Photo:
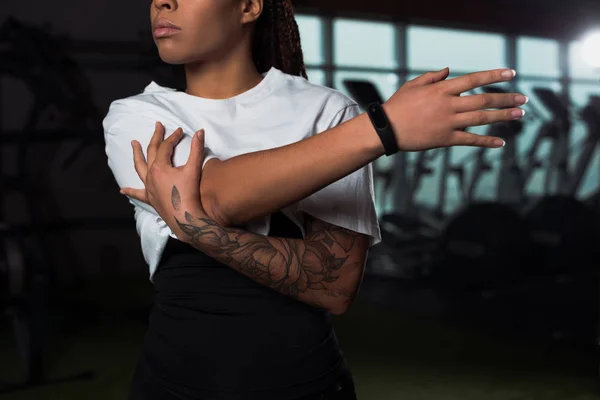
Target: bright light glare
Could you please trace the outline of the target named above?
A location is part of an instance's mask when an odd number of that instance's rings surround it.
[[[582,41],[581,50],[581,55],[584,61],[591,66],[595,68],[600,68],[600,31],[594,31],[586,36]]]

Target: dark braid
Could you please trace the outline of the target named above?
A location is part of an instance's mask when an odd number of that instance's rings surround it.
[[[294,11],[290,0],[264,0],[263,12],[256,24],[253,43],[253,58],[259,72],[263,73],[274,67],[286,73],[307,78],[302,51],[298,26],[294,16]]]

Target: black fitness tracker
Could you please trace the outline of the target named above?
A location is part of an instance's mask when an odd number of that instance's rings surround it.
[[[393,155],[399,151],[394,132],[385,111],[380,103],[372,103],[367,107],[367,112],[376,131],[384,147],[386,156]]]

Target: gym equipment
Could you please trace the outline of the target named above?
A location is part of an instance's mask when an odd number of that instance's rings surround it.
[[[35,102],[30,112],[29,123],[25,130],[33,130],[42,114],[51,108],[58,113],[59,125],[68,126],[76,132],[80,130],[80,145],[67,156],[62,166],[64,170],[73,164],[81,149],[92,144],[101,145],[104,137],[95,135],[83,135],[91,128],[99,126],[102,120],[102,114],[93,102],[91,86],[82,69],[66,52],[68,42],[67,38],[50,34],[49,29],[44,29],[22,23],[10,17],[0,28],[0,37],[4,43],[0,56],[4,61],[0,67],[0,74],[7,74],[23,81],[34,96]],[[19,151],[23,154],[28,144],[27,135],[22,135]]]
[[[498,136],[505,139],[506,144],[500,153],[500,166],[495,198],[503,204],[509,204],[518,207],[531,201],[530,197],[527,193],[527,188],[534,173],[543,167],[547,167],[545,176],[546,182],[544,187],[547,192],[551,192],[553,187],[562,185],[569,178],[565,171],[568,163],[568,137],[572,118],[570,110],[554,92],[543,88],[533,88],[534,93],[551,112],[554,116],[549,120],[545,120],[528,149],[519,157],[516,140],[523,130],[524,124],[529,119],[539,119],[541,114],[532,103],[527,104],[531,112],[522,120],[495,124],[489,127],[488,134],[492,136]],[[468,203],[476,201],[475,193],[485,173],[491,171],[493,162],[497,161],[497,157],[488,157],[489,149],[478,149],[474,153],[463,158],[457,164],[461,166],[474,162],[473,173],[469,181],[464,180],[461,192],[463,202]],[[544,142],[550,142],[551,156],[542,157],[538,154]],[[492,87],[482,88],[485,93],[506,93],[502,88]],[[524,162],[520,162],[520,158],[524,158]]]
[[[516,138],[523,129],[521,121],[493,125],[489,129],[490,135],[503,137],[507,143],[501,156],[496,198],[498,203],[511,208],[516,214],[526,205],[528,225],[533,229],[531,238],[521,236],[522,241],[532,243],[534,254],[539,255],[548,247],[548,243],[542,245],[544,235],[540,232],[545,232],[547,240],[550,231],[556,237],[567,235],[576,239],[582,245],[578,248],[563,239],[556,243],[565,245],[558,252],[562,254],[573,254],[569,249],[584,251],[588,243],[594,242],[597,238],[589,224],[585,225],[584,221],[595,221],[595,214],[574,199],[569,200],[562,197],[551,197],[567,188],[572,196],[578,187],[581,177],[588,165],[592,150],[598,142],[597,119],[593,108],[585,108],[584,113],[589,121],[588,150],[584,151],[574,174],[568,173],[568,157],[569,153],[568,138],[572,117],[569,109],[554,92],[546,89],[534,88],[536,96],[555,118],[543,123],[526,155],[525,165],[522,171],[517,161]],[[487,216],[480,214],[478,219],[471,219],[480,229],[470,228],[473,236],[473,242],[479,242],[483,236],[496,243],[503,243],[505,239],[500,235],[520,235],[526,230],[516,217],[507,219],[503,231],[498,231],[498,237],[491,237],[486,228],[490,223],[487,218],[494,220],[494,215]],[[526,186],[537,168],[545,168],[544,196],[548,199],[540,201],[532,209],[531,204],[536,200],[526,193]],[[473,201],[475,187],[482,175],[481,170],[490,170],[490,161],[485,159],[486,150],[478,150],[476,157],[476,170],[466,192],[466,203]],[[510,265],[521,265],[524,274],[530,276],[542,272],[553,273],[562,269],[560,267],[537,268],[541,264],[534,260],[522,266],[515,253],[515,260]],[[543,162],[539,154],[539,150],[544,141],[550,141],[551,151],[547,162]],[[538,261],[543,259],[545,263],[562,262],[550,252],[545,257],[541,256]],[[454,260],[460,269],[461,260],[443,250],[443,254]],[[468,206],[462,213],[465,219],[470,211]],[[503,92],[498,89],[486,88],[487,92]],[[507,228],[508,221],[514,221],[513,229]],[[555,209],[555,202],[563,204],[562,208]],[[444,237],[453,233],[446,231]],[[495,212],[499,212],[498,205]]]
[[[459,190],[461,194],[459,198],[464,199],[465,195],[463,189],[465,185],[465,170],[464,166],[457,164],[452,164],[451,162],[452,148],[446,148],[441,150],[443,154],[441,172],[438,181],[438,187],[439,187],[437,199],[437,204],[434,210],[434,214],[439,221],[442,221],[447,213],[446,208],[446,204],[448,189],[448,181],[450,177],[455,177],[458,183]]]
[[[594,211],[589,208],[581,201],[569,196],[556,195],[542,197],[527,213],[526,217],[530,231],[530,241],[535,258],[535,265],[540,269],[538,273],[545,275],[572,274],[591,269],[597,269],[600,245],[599,224],[600,220]]]
[[[555,92],[545,88],[534,88],[533,91],[537,97],[542,103],[552,114],[553,118],[545,122],[541,127],[532,145],[527,153],[526,158],[527,162],[524,169],[523,188],[526,188],[535,170],[545,166],[545,178],[544,187],[547,194],[557,191],[565,187],[568,181],[569,134],[572,125],[571,118],[571,114],[569,109]],[[543,141],[549,141],[551,149],[547,164],[542,161],[537,153]]]
[[[17,238],[12,238],[6,235],[8,227],[4,224],[0,224],[0,310],[5,309],[13,300],[22,296],[25,290],[26,282],[26,270],[20,244]]]
[[[12,18],[0,27],[0,57],[5,61],[0,66],[0,74],[6,74],[25,83],[34,97],[34,103],[28,113],[27,121],[16,140],[17,175],[11,177],[1,176],[3,193],[9,190],[16,191],[23,196],[28,213],[31,217],[30,234],[28,238],[6,225],[2,229],[0,240],[3,289],[3,293],[0,306],[6,309],[11,316],[25,379],[24,383],[0,388],[0,394],[36,385],[52,383],[43,377],[41,310],[43,302],[43,288],[47,280],[53,280],[52,252],[42,227],[45,219],[38,204],[40,195],[40,182],[34,182],[28,158],[29,149],[33,141],[29,132],[35,130],[46,116],[56,116],[54,123],[60,126],[69,126],[75,131],[85,128],[87,123],[93,126],[101,123],[100,115],[91,100],[91,92],[83,73],[63,50],[63,39],[50,35],[47,30],[25,25]],[[80,147],[68,157],[62,168],[69,167],[81,148],[93,142],[102,143],[102,136],[84,136],[80,134]],[[50,208],[52,199],[46,196],[44,203],[46,211]],[[91,375],[87,373],[70,379],[86,379]],[[34,248],[30,251],[23,251],[26,242]]]
[[[431,261],[431,255],[433,248],[433,243],[439,232],[440,224],[436,225],[435,215],[421,207],[416,206],[414,198],[424,177],[433,173],[433,169],[427,166],[439,155],[439,151],[419,152],[411,170],[407,152],[399,152],[393,156],[393,166],[389,172],[374,171],[377,177],[384,180],[384,191],[381,197],[385,199],[392,194],[394,205],[394,211],[381,216],[381,230],[383,242],[383,246],[378,246],[371,256],[378,261],[372,264],[380,269],[379,273],[388,276],[415,279],[426,273],[426,267]],[[373,83],[367,81],[353,80],[345,80],[344,84],[349,93],[363,109],[373,102],[383,103],[381,95]]]
[[[385,189],[394,188],[394,216],[388,217],[384,215],[382,220],[395,224],[398,229],[406,230],[410,233],[419,233],[422,227],[425,236],[430,237],[432,231],[437,232],[438,228],[432,218],[433,214],[422,207],[417,206],[415,202],[415,196],[424,178],[434,172],[429,165],[442,153],[436,149],[431,151],[418,153],[415,163],[410,165],[407,152],[399,152],[393,156],[393,165],[391,173],[387,173],[382,177],[386,180]],[[345,80],[344,84],[348,91],[360,106],[364,108],[373,102],[383,102],[382,98],[374,84],[368,81],[352,80]],[[394,180],[394,185],[389,181],[392,176]],[[389,193],[384,193],[384,197],[388,197]]]
[[[43,328],[41,324],[44,284],[44,280],[40,278],[45,272],[35,266],[41,261],[36,258],[34,252],[25,250],[24,242],[29,237],[36,235],[40,229],[47,234],[58,233],[65,230],[82,229],[113,229],[121,227],[131,228],[131,218],[124,218],[107,220],[103,218],[92,218],[48,223],[40,227],[29,225],[9,227],[5,224],[1,225],[0,234],[0,310],[6,310],[12,321],[16,341],[25,378],[24,382],[19,384],[0,386],[0,395],[6,393],[37,386],[77,380],[92,379],[94,375],[88,371],[73,376],[50,380],[44,378],[43,363],[43,349],[42,344]]]
[[[511,326],[514,332],[541,335],[549,339],[549,345],[553,346],[561,342],[591,347],[596,340],[598,308],[597,304],[599,223],[597,212],[575,197],[594,151],[598,146],[599,126],[598,97],[591,97],[589,105],[582,110],[581,114],[588,127],[588,134],[574,168],[569,170],[569,149],[568,142],[572,113],[555,94],[546,90],[535,90],[537,96],[556,118],[543,124],[526,157],[524,169],[508,180],[508,191],[513,190],[513,199],[522,198],[522,207],[515,206],[508,214],[506,209],[493,204],[485,205],[488,209],[484,211],[459,214],[450,222],[440,241],[445,263],[435,271],[436,279],[449,281],[451,288],[461,289],[465,306],[475,304],[483,318],[489,318],[503,327]],[[526,184],[537,168],[545,168],[543,195],[537,198],[526,192]],[[543,141],[549,141],[551,148],[549,156],[540,156],[539,149]],[[504,162],[516,163],[516,151],[513,157],[503,154]],[[502,234],[492,238],[493,225]]]
[[[526,223],[519,213],[517,207],[522,201],[521,172],[516,160],[516,138],[522,132],[523,124],[520,120],[491,125],[488,129],[488,135],[502,137],[506,143],[501,155],[495,203],[475,200],[475,191],[485,173],[491,172],[492,168],[491,161],[486,158],[489,149],[479,149],[475,151],[473,171],[470,180],[461,179],[464,175],[463,165],[452,166],[447,159],[445,168],[458,176],[461,189],[462,199],[465,206],[450,219],[439,239],[440,262],[432,270],[432,280],[456,289],[472,289],[481,290],[498,285],[505,285],[515,281],[522,276],[526,268],[528,231]],[[487,93],[506,93],[502,88],[487,87],[482,90]],[[443,179],[449,176],[449,171]]]
[[[518,120],[494,124],[488,127],[487,135],[500,137],[505,140],[505,146],[500,152],[500,166],[498,174],[495,197],[499,203],[516,206],[522,203],[524,196],[522,187],[523,183],[522,171],[518,163],[517,138],[522,132],[524,125],[522,121]],[[460,160],[454,168],[463,168],[467,164],[474,161],[473,171],[469,180],[461,179],[461,199],[463,203],[469,204],[477,201],[475,193],[485,173],[491,173],[494,159],[488,156],[490,149],[481,148],[474,151],[474,153]],[[507,93],[503,88],[492,86],[482,88],[483,93]],[[462,171],[458,175],[464,175]]]
[[[518,212],[504,205],[488,202],[470,204],[467,209],[451,218],[439,240],[439,245],[441,262],[437,265],[432,275],[434,281],[453,289],[480,291],[500,286],[507,286],[519,280],[523,275],[525,265],[528,260],[528,225]]]
[[[569,181],[563,193],[574,198],[578,193],[595,151],[600,147],[600,96],[591,96],[589,99],[589,104],[582,109],[579,114],[581,118],[587,126],[587,133],[584,144],[582,144],[583,150],[572,172],[569,177]]]
[[[541,269],[540,273],[561,274],[573,274],[592,269],[597,269],[597,259],[600,240],[598,210],[588,206],[585,202],[576,198],[594,153],[598,149],[600,141],[600,102],[598,97],[591,97],[588,105],[581,110],[580,114],[587,126],[587,136],[583,145],[583,149],[572,172],[568,170],[568,160],[563,149],[554,150],[551,160],[556,178],[554,193],[548,193],[529,209],[526,214],[531,231],[531,242]],[[550,187],[552,182],[547,180],[546,186]],[[563,142],[562,147],[568,147]]]

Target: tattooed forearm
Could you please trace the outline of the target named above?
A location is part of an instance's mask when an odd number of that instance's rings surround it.
[[[351,256],[358,234],[342,229],[314,229],[304,240],[300,239],[277,238],[258,235],[241,229],[220,226],[208,217],[195,217],[185,211],[185,221],[175,218],[179,230],[187,237],[186,241],[194,247],[254,280],[279,292],[320,308],[326,308],[333,312],[337,309],[343,309],[353,302],[362,273],[363,263],[357,261]]]

